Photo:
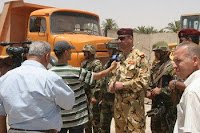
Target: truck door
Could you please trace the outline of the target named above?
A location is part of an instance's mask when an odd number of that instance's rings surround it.
[[[28,37],[30,40],[31,41],[35,41],[40,40],[47,41],[47,26],[46,19],[43,17],[34,17],[36,16],[32,17],[34,16],[30,17],[29,22],[29,26]]]

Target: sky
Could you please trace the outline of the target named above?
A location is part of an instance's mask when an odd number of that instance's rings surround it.
[[[200,13],[200,0],[24,0],[25,2],[55,7],[61,8],[82,10],[92,12],[98,14],[100,17],[100,22],[104,21],[109,18],[114,19],[117,24],[119,28],[135,28],[139,26],[152,26],[156,29],[160,29],[164,28],[169,24],[167,23],[173,22],[176,20],[180,20],[180,16],[183,14]],[[0,12],[1,12],[3,8],[4,2],[11,1],[9,0],[0,0]]]

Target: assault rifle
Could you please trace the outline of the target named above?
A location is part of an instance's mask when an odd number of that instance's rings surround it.
[[[155,116],[160,116],[160,118],[164,117],[168,130],[168,133],[172,133],[173,131],[172,126],[169,119],[170,119],[170,114],[169,116],[167,109],[166,111],[166,107],[163,101],[161,96],[158,95],[154,97],[156,99],[155,103],[156,101],[156,107],[155,107],[148,111],[146,116],[150,117]],[[164,75],[159,76],[162,77],[163,81],[162,82],[162,86],[168,86],[169,81],[171,80],[168,76]],[[150,88],[155,88],[157,87],[155,83],[151,82],[150,84]],[[153,81],[153,78],[151,73],[151,78],[152,80],[150,81]]]
[[[168,128],[168,133],[172,133],[173,131],[172,126],[169,121],[170,117],[170,116],[166,110],[166,108],[163,101],[161,99],[160,101],[156,108],[152,108],[152,109],[148,111],[146,116],[150,117],[154,116],[158,116],[158,114],[161,118],[164,117],[165,119],[166,124]]]

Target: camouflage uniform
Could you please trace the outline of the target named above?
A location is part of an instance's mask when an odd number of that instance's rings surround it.
[[[131,52],[126,57],[122,55],[119,55],[122,57],[120,62],[118,63],[113,77],[111,78],[110,83],[118,81],[122,82],[124,86],[122,90],[115,91],[114,112],[115,123],[116,129],[116,133],[133,133],[135,132],[140,133],[144,133],[145,131],[145,120],[144,101],[144,97],[145,95],[144,88],[146,88],[150,85],[148,84],[149,80],[149,71],[147,62],[146,58],[143,53],[133,47]]]
[[[173,75],[174,77],[173,61],[168,57],[164,63],[157,62],[152,68],[151,71],[151,82],[150,84],[152,89],[156,87],[160,88],[161,90],[160,94],[155,96],[152,100],[152,109],[157,108],[163,106],[161,105],[162,103],[165,107],[166,111],[163,110],[162,112],[156,115],[151,117],[151,127],[152,133],[164,133],[169,132],[169,130],[166,121],[166,116],[169,121],[170,126],[172,132],[175,123],[176,117],[176,109],[174,104],[173,106],[173,100],[172,102],[171,94],[168,89],[168,85],[170,81],[174,78]],[[165,51],[169,51],[169,49],[167,43],[163,42],[159,42],[153,45],[153,51],[160,50]],[[159,75],[163,75],[160,77],[159,79]]]
[[[106,77],[101,80],[101,94],[102,98],[100,117],[100,132],[103,133],[110,133],[110,129],[111,121],[113,117],[114,107],[114,94],[110,93],[108,90],[108,83],[111,77],[112,77],[112,73],[109,73]],[[118,40],[112,40],[106,45],[107,49],[113,49],[113,52],[116,51],[118,52],[119,47]],[[106,63],[103,69],[105,69],[111,64],[112,60],[112,59]],[[114,54],[116,54],[115,52]]]
[[[102,95],[101,102],[102,100],[101,104],[100,121],[100,132],[103,133],[110,133],[110,128],[111,122],[113,115],[114,98],[114,94],[113,94],[109,92],[108,91],[108,82],[111,77],[112,74],[110,72],[106,77],[101,80],[102,84],[101,85],[101,97]],[[106,67],[109,62],[108,62],[105,65]]]
[[[84,86],[86,94],[88,101],[89,121],[86,125],[85,130],[86,133],[91,133],[92,131],[92,125],[93,127],[93,132],[95,133],[99,132],[100,124],[100,113],[99,104],[100,84],[100,80],[94,80],[94,82],[90,85],[85,84]],[[99,72],[102,71],[102,65],[100,61],[100,60],[95,59],[89,62],[86,58],[85,60],[82,61],[81,66],[81,67],[86,69],[87,70],[95,72]],[[94,53],[93,48],[94,50],[93,46],[91,49],[89,48],[85,50],[83,48],[83,51],[87,51],[87,50],[92,53],[90,54],[95,54],[96,50]],[[91,98],[93,98],[97,99],[97,103],[93,104],[91,102]],[[89,47],[92,45],[86,45]]]

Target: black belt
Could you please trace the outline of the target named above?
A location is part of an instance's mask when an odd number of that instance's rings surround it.
[[[33,131],[40,132],[49,133],[51,131],[49,130],[34,130],[22,129],[10,128],[10,130],[23,131]]]

